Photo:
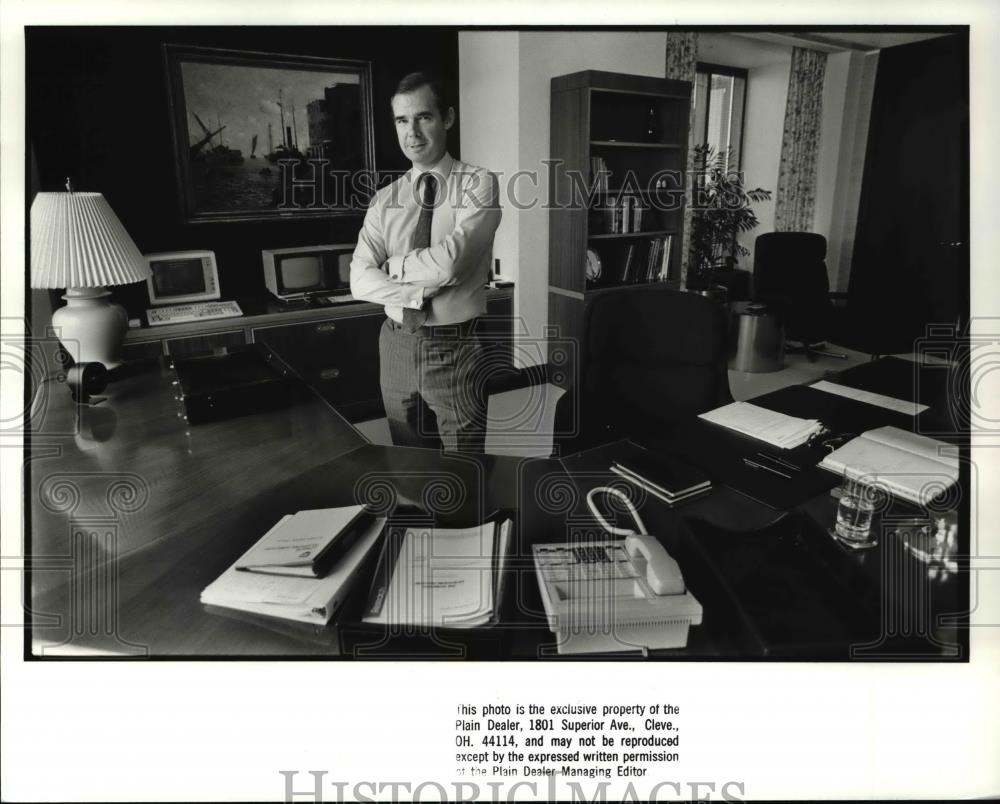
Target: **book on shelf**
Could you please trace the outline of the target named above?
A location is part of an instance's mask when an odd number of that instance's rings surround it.
[[[373,624],[471,628],[495,623],[499,618],[506,564],[511,544],[512,523],[509,519],[467,528],[443,528],[427,526],[389,526],[363,618],[364,622]]]
[[[287,525],[294,517],[287,514],[252,547],[201,592],[201,604],[211,611],[216,609],[261,616],[265,618],[325,626],[339,609],[356,578],[359,569],[377,542],[385,523],[385,518],[366,518],[364,528],[339,559],[322,577],[251,571],[239,568],[278,530]],[[345,509],[320,509],[315,519],[326,519],[331,530],[344,521]]]
[[[634,270],[634,264],[636,260],[636,244],[630,243],[626,249],[620,281],[623,283],[629,282]]]
[[[632,234],[642,232],[646,221],[648,221],[648,205],[640,196],[627,193],[620,193],[615,197],[606,196],[606,190],[597,192],[598,199],[591,210],[590,221],[592,234]]]
[[[643,231],[645,213],[647,208],[645,203],[642,198],[638,196],[634,196],[633,201],[632,232],[638,233]]]
[[[663,246],[663,238],[655,238],[650,242],[648,250],[645,277],[645,282],[651,282],[656,280],[656,272],[659,266],[660,253]]]
[[[591,185],[592,189],[597,193],[607,193],[609,173],[604,158],[597,156],[590,157]]]
[[[821,468],[850,477],[860,477],[867,473],[874,474],[874,483],[885,488],[895,496],[917,504],[925,505],[957,482],[959,473],[959,463],[957,455],[942,454],[942,448],[947,446],[945,442],[890,426],[884,426],[861,434],[826,456],[819,464]]]
[[[660,263],[659,276],[659,280],[662,281],[669,279],[670,273],[670,261],[673,235],[667,235],[662,238],[662,258]]]

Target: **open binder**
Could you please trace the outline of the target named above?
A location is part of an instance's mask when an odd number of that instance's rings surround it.
[[[498,621],[507,557],[510,549],[512,524],[510,520],[492,521],[469,528],[441,528],[428,525],[389,525],[362,619],[365,623],[389,626],[437,627],[467,629],[493,624]]]

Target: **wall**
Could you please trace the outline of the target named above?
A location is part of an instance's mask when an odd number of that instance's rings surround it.
[[[877,52],[844,51],[828,53],[823,92],[823,115],[817,165],[817,191],[812,231],[824,235],[828,244],[827,266],[831,288],[845,290],[849,276],[861,180]],[[744,141],[744,165],[747,186],[776,191],[791,57],[791,46],[726,34],[701,34],[698,60],[745,68],[749,70]],[[761,224],[753,231],[739,236],[739,242],[751,251],[751,255],[741,260],[741,268],[752,270],[754,241],[759,234],[774,230],[774,198],[754,206]]]
[[[774,194],[777,188],[784,117],[791,60],[791,47],[725,34],[702,34],[699,38],[698,60],[747,69],[748,73],[744,128],[743,165],[746,187],[771,190],[773,199],[753,205],[760,224],[755,230],[740,235],[737,240],[752,253],[739,260],[739,268],[752,271],[754,242],[757,235],[774,230]]]
[[[522,178],[516,186],[521,209],[515,209],[509,191],[505,199],[505,213],[494,251],[506,264],[517,263],[503,272],[516,275],[515,312],[522,318],[529,340],[542,338],[547,320],[548,258],[547,172],[544,163],[549,154],[550,78],[587,68],[662,77],[664,70],[666,38],[662,32],[461,32],[459,36],[461,102],[465,111],[462,147],[468,158],[477,161],[469,154],[482,154],[481,164],[510,175],[519,170],[538,171],[536,186]],[[744,131],[744,160],[747,186],[776,190],[792,47],[729,34],[701,33],[698,60],[748,69],[747,104]],[[849,55],[835,55],[828,70],[820,161],[821,180],[815,229],[840,245],[834,230],[844,228],[843,200],[835,207],[845,103],[851,96],[848,73]],[[752,252],[740,265],[751,271],[755,236],[774,229],[774,200],[755,205],[761,226],[739,239]],[[521,349],[522,363],[532,363],[528,349]]]
[[[259,251],[263,248],[355,241],[363,213],[312,220],[184,224],[180,219],[163,46],[166,42],[262,52],[363,59],[372,61],[376,169],[389,171],[407,167],[396,141],[388,100],[400,76],[422,67],[440,73],[457,98],[457,31],[436,28],[423,31],[421,48],[413,47],[413,32],[405,29],[307,26],[305,27],[216,27],[29,28],[26,32],[26,111],[29,140],[37,160],[38,190],[61,190],[66,176],[71,176],[77,189],[103,192],[142,252],[208,247],[216,252],[223,294],[231,297],[264,292]],[[116,289],[115,296],[134,315],[147,306],[142,285]],[[459,155],[460,127],[454,128],[450,146]]]
[[[494,257],[500,260],[500,272],[504,277],[517,281],[519,273],[519,217],[516,213],[513,179],[518,170],[518,129],[520,110],[518,98],[519,54],[519,36],[517,32],[473,32],[459,33],[459,97],[462,109],[461,152],[465,161],[486,167],[500,176],[504,212],[494,245]],[[515,295],[515,316],[518,301]]]

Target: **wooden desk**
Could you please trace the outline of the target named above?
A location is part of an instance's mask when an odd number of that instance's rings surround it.
[[[109,399],[94,409],[74,406],[65,387],[52,385],[29,444],[25,483],[29,501],[30,599],[32,626],[26,648],[37,656],[114,655],[142,657],[288,657],[339,654],[336,632],[319,641],[301,639],[203,611],[198,594],[284,514],[302,509],[366,502],[387,510],[395,503],[423,504],[448,525],[479,523],[497,508],[515,512],[517,531],[513,576],[498,642],[503,657],[529,658],[553,656],[530,557],[530,544],[570,537],[575,529],[594,530],[582,501],[585,490],[615,478],[607,472],[615,445],[560,461],[489,456],[479,458],[373,445],[317,394],[303,386],[285,409],[191,427],[178,417],[168,368],[158,360],[146,362],[109,388]],[[775,545],[804,550],[810,565],[780,577],[789,590],[807,588],[819,572],[827,591],[844,587],[851,612],[860,587],[877,590],[882,564],[870,558],[830,558],[816,528],[832,523],[833,503],[825,491],[813,495],[772,530],[781,513],[719,484],[708,497],[673,511],[647,499],[642,509],[645,522],[678,558],[692,587],[705,596],[706,624],[693,629],[687,650],[665,652],[664,657],[685,659],[775,656],[842,658],[857,632],[839,629],[835,598],[811,601],[831,617],[833,640],[816,644],[795,635],[777,650],[756,633],[752,615],[783,610],[773,598],[739,599],[740,588],[722,597],[710,585],[742,574],[729,549],[734,533],[749,536],[735,545],[760,561],[783,560]],[[848,401],[807,388],[791,388],[769,400],[775,407],[800,405],[807,396],[843,411]]]
[[[203,612],[198,594],[284,514],[303,509],[369,502],[379,507],[393,502],[427,504],[445,524],[478,522],[497,508],[524,511],[520,533],[532,539],[547,520],[518,503],[532,482],[521,463],[532,463],[534,472],[562,472],[556,462],[489,456],[479,458],[373,445],[316,393],[302,386],[288,408],[195,426],[185,424],[173,395],[172,373],[162,359],[143,362],[133,375],[110,385],[107,401],[94,408],[74,406],[65,387],[52,384],[30,440],[25,480],[29,504],[28,534],[31,556],[30,595],[34,645],[37,655],[72,655],[99,652],[139,656],[287,656],[337,653],[334,633],[329,644],[313,644]]]

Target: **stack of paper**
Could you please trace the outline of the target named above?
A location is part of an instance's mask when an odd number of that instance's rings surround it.
[[[476,527],[463,529],[421,528],[390,529],[379,565],[364,622],[385,624],[468,628],[485,625],[495,618],[500,601],[500,585],[510,539],[511,524],[509,520],[499,524],[492,522]]]
[[[735,402],[702,414],[700,418],[765,442],[772,446],[784,449],[794,448],[807,442],[810,438],[823,430],[822,423],[814,419],[804,419],[787,415],[744,402]]]
[[[260,556],[260,546],[267,543],[288,524],[292,517],[286,515],[256,544],[201,593],[202,604],[288,620],[321,625],[328,623],[342,603],[363,560],[376,543],[385,523],[385,518],[370,519],[365,529],[323,578],[305,577],[268,572],[250,572],[239,568],[253,555]],[[344,509],[323,509],[310,512],[312,521],[325,518],[332,527],[344,520]]]

